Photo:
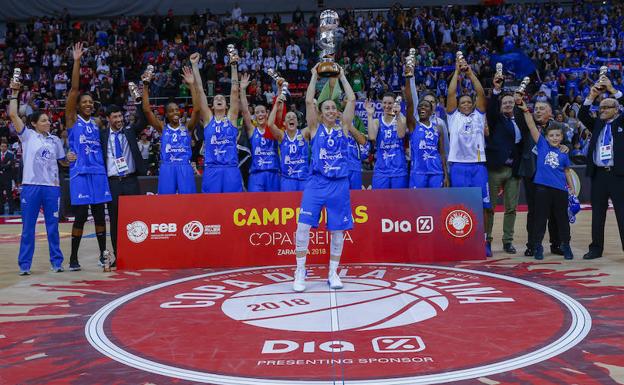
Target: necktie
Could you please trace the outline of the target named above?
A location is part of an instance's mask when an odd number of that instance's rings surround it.
[[[605,131],[602,144],[603,146],[610,145],[612,140],[611,125],[611,123],[607,123],[605,126]],[[609,159],[606,159],[602,161],[605,166],[607,165],[610,159],[610,156]]]
[[[121,131],[116,131],[118,132],[114,132],[115,155],[116,158],[121,158],[123,155],[123,153],[120,139]],[[124,172],[119,171],[119,176],[124,176],[126,172]]]

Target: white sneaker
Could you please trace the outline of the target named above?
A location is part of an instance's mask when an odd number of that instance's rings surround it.
[[[342,289],[343,287],[343,283],[342,283],[340,278],[337,273],[333,272],[330,272],[328,276],[328,283],[330,288],[333,289]]]
[[[305,287],[306,269],[304,268],[297,268],[295,272],[295,276],[293,284],[293,290],[297,292],[302,292],[305,290],[306,286]]]

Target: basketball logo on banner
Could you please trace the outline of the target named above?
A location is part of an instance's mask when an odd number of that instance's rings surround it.
[[[197,221],[192,221],[188,223],[183,227],[183,232],[186,237],[190,240],[194,240],[198,239],[202,236],[204,229],[204,228],[201,222]]]
[[[127,235],[129,240],[134,243],[140,243],[146,240],[149,234],[148,227],[144,222],[140,221],[135,221],[127,225],[126,230],[127,228]]]
[[[463,238],[467,236],[471,233],[473,226],[473,222],[472,218],[470,214],[464,210],[458,209],[459,210],[454,210],[449,213],[446,218],[445,221],[447,231],[454,237]]]

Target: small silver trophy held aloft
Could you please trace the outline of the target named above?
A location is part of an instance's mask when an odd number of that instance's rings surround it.
[[[599,77],[597,83],[600,84],[603,79],[607,78],[608,68],[607,66],[601,66],[599,70]],[[606,86],[602,85],[597,85],[597,87],[600,91],[604,91],[606,88]]]
[[[335,31],[338,27],[339,23],[339,18],[336,11],[329,9],[324,11],[320,14],[319,37],[318,45],[321,50],[321,62],[317,68],[318,75],[324,77],[335,77],[341,72],[338,66],[334,61],[336,53],[336,48]]]
[[[517,90],[518,93],[524,94],[526,91],[526,89],[530,83],[530,78],[528,77],[524,77],[520,85]]]
[[[405,75],[406,77],[410,77],[414,75],[415,62],[416,50],[415,48],[411,48],[410,47],[408,56],[406,58],[405,71]]]
[[[392,113],[393,116],[396,116],[400,114],[400,110],[401,106],[402,98],[401,96],[397,96],[397,97],[395,100]],[[398,114],[393,111],[397,108],[399,109],[399,113]]]
[[[240,60],[240,58],[237,50],[233,44],[228,44],[227,47],[227,51],[230,65],[235,65],[236,63],[237,65]]]
[[[14,68],[12,80],[15,83],[19,83],[21,78],[21,69],[19,68]]]
[[[464,72],[468,70],[468,68],[465,62],[465,59],[463,54],[462,51],[457,51],[456,54],[456,62],[460,63],[460,71]],[[462,62],[464,62],[464,65],[462,65]]]
[[[498,77],[503,77],[503,64],[499,62],[499,63],[496,64],[496,72],[495,76]]]
[[[285,81],[282,83],[281,90],[281,95],[285,98],[289,95],[289,91],[288,89],[289,83]]]
[[[153,75],[155,69],[153,65],[149,64],[141,77],[142,81],[145,82],[149,82]]]
[[[265,72],[275,81],[278,87],[281,87],[285,80],[284,78],[280,76],[278,72],[271,68],[267,68]]]
[[[137,85],[133,82],[128,82],[128,89],[134,103],[135,104],[140,104],[141,102],[142,97],[141,93],[140,93]]]

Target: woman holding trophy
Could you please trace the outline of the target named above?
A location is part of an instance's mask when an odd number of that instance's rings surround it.
[[[219,94],[214,97],[212,110],[208,105],[207,98],[204,92],[198,63],[192,60],[192,66],[200,102],[200,118],[204,127],[204,159],[205,165],[202,184],[202,193],[243,192],[243,181],[238,165],[237,143],[238,131],[236,124],[239,111],[239,84],[237,66],[239,59],[238,54],[233,45],[228,45],[229,62],[231,69],[231,80],[230,103],[229,109],[224,95]]]
[[[190,162],[192,154],[191,145],[192,132],[198,122],[199,108],[199,101],[193,73],[189,67],[183,67],[183,78],[190,88],[193,102],[193,111],[186,127],[182,124],[178,105],[174,102],[167,103],[164,122],[157,119],[151,109],[149,101],[149,83],[153,75],[153,66],[150,65],[143,75],[142,80],[144,84],[143,90],[142,107],[149,124],[161,134],[161,161],[158,182],[158,194],[188,194],[196,192],[194,172]],[[199,59],[199,54],[193,54],[190,59],[196,63]]]
[[[328,35],[337,24],[337,14],[333,11],[324,11],[321,15],[321,46],[323,50],[323,61],[314,66],[306,94],[306,118],[311,140],[311,178],[304,189],[296,235],[296,249],[297,265],[293,287],[294,291],[300,292],[305,290],[306,271],[305,266],[311,228],[318,226],[321,211],[324,206],[327,211],[327,229],[331,233],[328,284],[331,289],[341,289],[343,285],[337,273],[344,242],[344,231],[352,229],[353,223],[351,211],[349,187],[349,170],[347,162],[348,152],[348,132],[356,134],[356,129],[352,124],[355,113],[355,95],[342,68],[332,61],[335,45],[323,45],[323,42],[333,42],[333,37]],[[337,76],[344,90],[346,103],[341,122],[338,121],[338,109],[334,100],[328,99],[320,102],[318,108],[315,99],[316,86],[319,76]]]

